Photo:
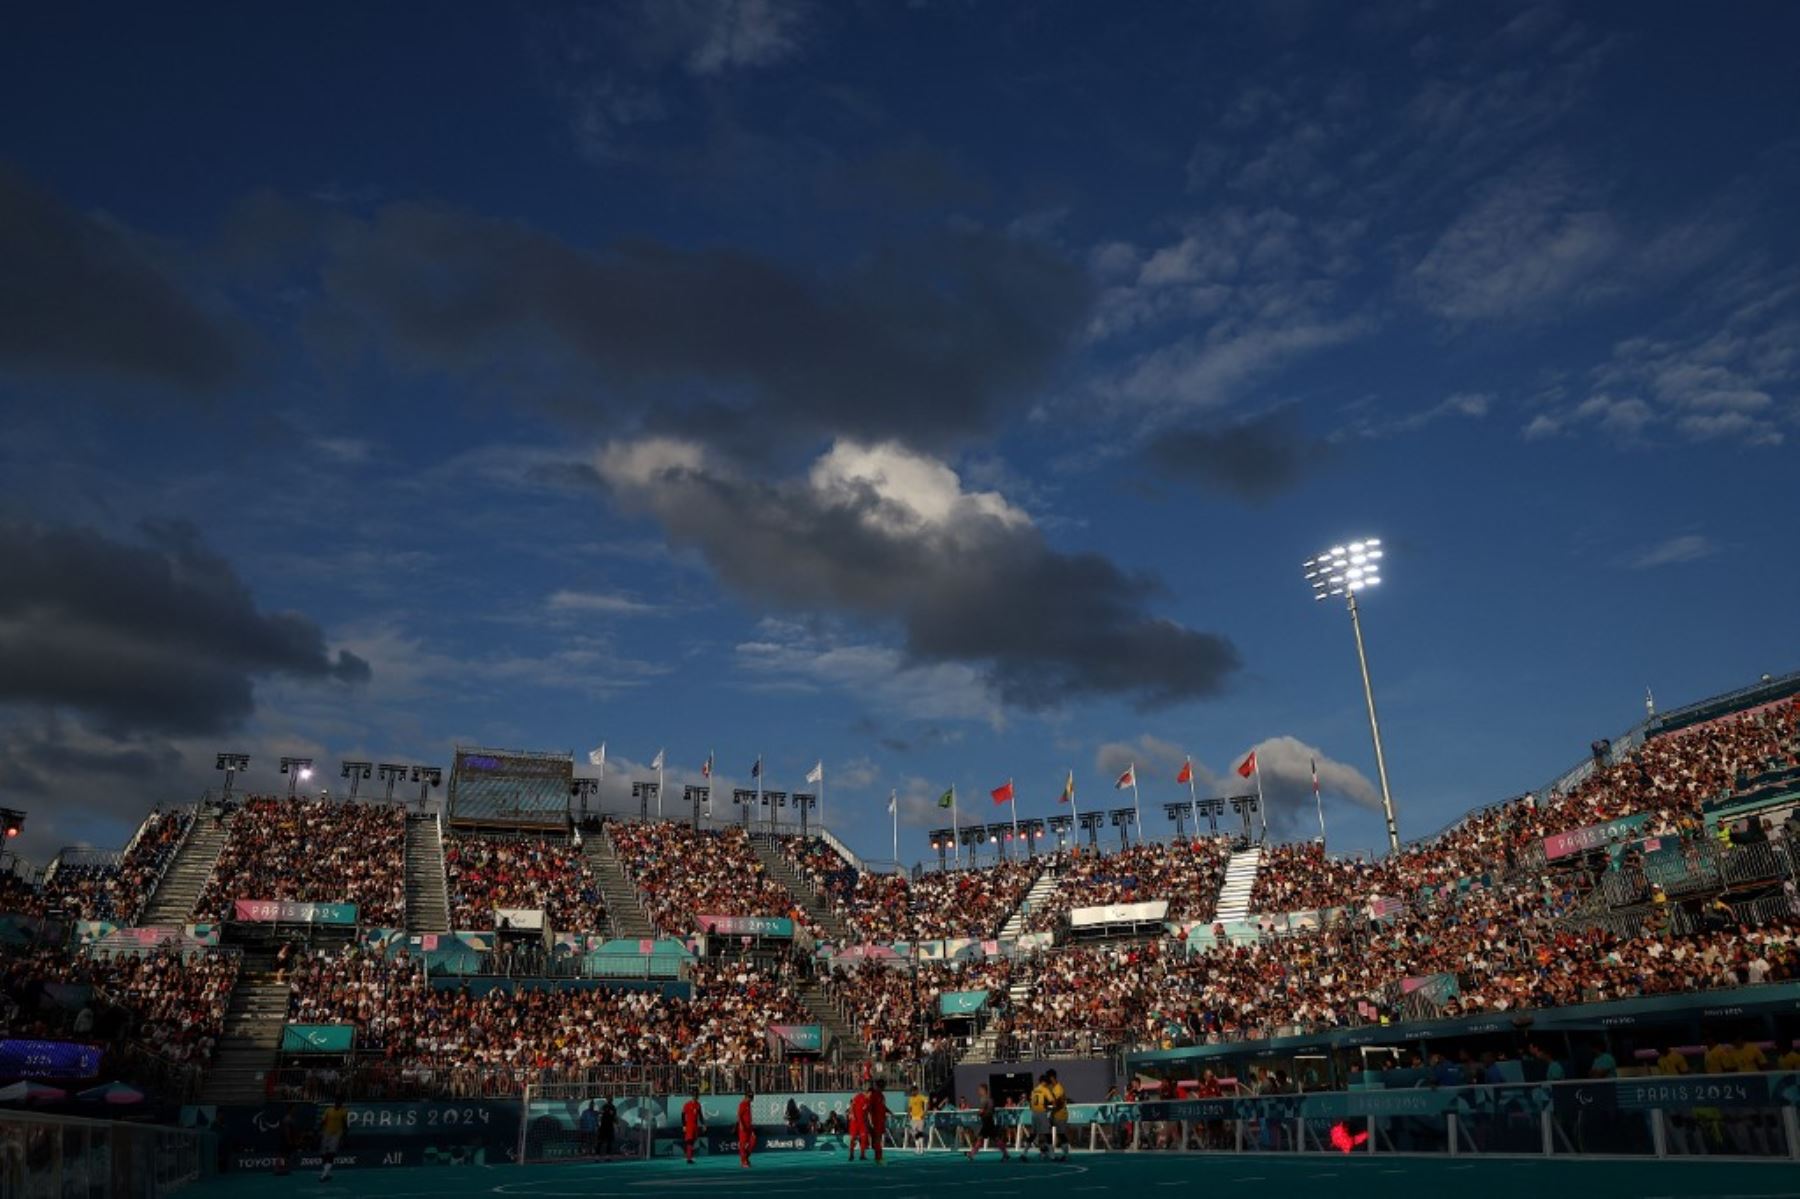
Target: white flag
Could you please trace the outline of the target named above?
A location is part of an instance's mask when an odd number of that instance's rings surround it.
[[[812,784],[821,783],[823,778],[823,770],[822,759],[805,775],[805,782]]]
[[[603,742],[598,748],[589,751],[588,756],[588,760],[592,766],[603,767],[605,763],[606,746]]]
[[[650,764],[649,768],[653,770],[660,770],[664,768],[664,750],[660,749]]]
[[[888,807],[888,814],[891,816],[896,813],[897,801],[897,791],[891,791]]]

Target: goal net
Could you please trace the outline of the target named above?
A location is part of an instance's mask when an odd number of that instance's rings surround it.
[[[667,1123],[664,1101],[638,1095],[623,1095],[615,1088],[579,1083],[549,1083],[529,1085],[524,1092],[518,1159],[523,1163],[649,1157],[656,1128]]]

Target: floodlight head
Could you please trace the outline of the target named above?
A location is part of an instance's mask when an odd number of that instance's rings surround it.
[[[1316,601],[1338,596],[1350,596],[1381,583],[1380,562],[1383,557],[1380,539],[1364,538],[1333,547],[1303,562],[1303,573],[1312,588]]]

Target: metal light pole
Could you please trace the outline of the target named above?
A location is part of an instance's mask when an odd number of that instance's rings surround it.
[[[1322,601],[1333,596],[1344,596],[1351,619],[1371,729],[1390,852],[1398,852],[1400,847],[1394,806],[1391,795],[1377,713],[1361,629],[1356,592],[1380,584],[1380,562],[1384,555],[1379,539],[1369,538],[1333,547],[1302,564],[1316,600]]]

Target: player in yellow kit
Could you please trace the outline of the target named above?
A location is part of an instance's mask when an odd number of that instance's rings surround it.
[[[916,1155],[923,1155],[927,1141],[925,1123],[928,1106],[927,1099],[915,1084],[909,1090],[907,1104],[910,1131]]]
[[[322,1161],[320,1182],[330,1182],[336,1156],[340,1148],[348,1127],[348,1112],[344,1100],[340,1097],[324,1111],[320,1127],[320,1145]]]

